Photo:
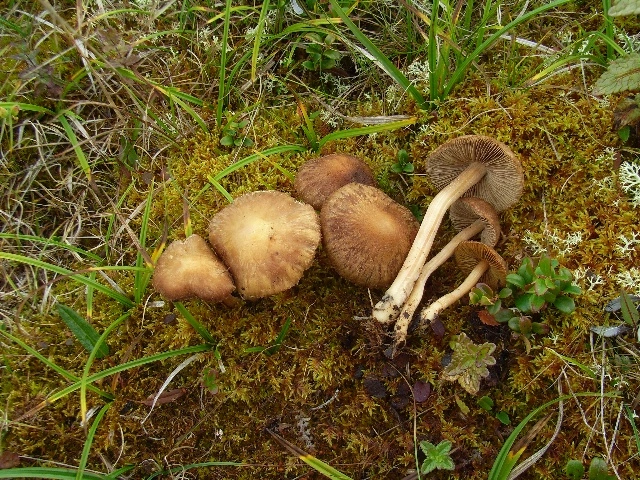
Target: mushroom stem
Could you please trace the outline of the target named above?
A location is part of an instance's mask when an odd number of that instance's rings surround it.
[[[441,221],[450,206],[470,188],[481,180],[487,171],[486,166],[479,162],[473,162],[457,177],[436,195],[431,202],[425,214],[424,219],[413,244],[395,280],[385,293],[383,297],[375,306],[373,310],[373,317],[381,323],[386,324],[392,323],[397,317],[400,312],[400,307],[404,304],[421,272],[429,253]]]
[[[427,307],[422,310],[420,314],[420,325],[433,321],[440,312],[453,304],[460,299],[472,289],[478,282],[484,273],[489,269],[490,265],[487,260],[481,260],[460,285],[456,289],[441,297]]]
[[[479,219],[456,234],[441,250],[438,254],[433,257],[424,265],[418,278],[398,317],[397,321],[394,328],[394,351],[399,350],[405,343],[409,326],[416,309],[422,299],[426,282],[432,273],[453,255],[455,249],[461,242],[469,240],[482,232],[486,225],[485,220]]]

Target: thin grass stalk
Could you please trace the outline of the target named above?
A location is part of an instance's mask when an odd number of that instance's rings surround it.
[[[130,361],[101,371],[87,377],[86,380],[87,385],[117,373],[131,369],[140,367],[147,364],[152,363],[181,355],[185,355],[202,352],[209,351],[215,348],[210,345],[205,344],[169,351]],[[77,381],[71,385],[51,395],[44,401],[24,414],[14,421],[18,421],[31,416],[39,411],[43,408],[77,390],[81,387],[81,381]]]
[[[186,308],[181,302],[175,302],[174,305],[176,308],[197,333],[201,336],[204,341],[211,345],[217,345],[217,343],[209,331],[199,322],[196,319]]]
[[[112,403],[107,403],[101,408],[93,422],[91,427],[88,432],[84,445],[76,475],[76,480],[81,480],[84,478],[84,474],[88,458],[95,434],[99,425],[107,410],[111,407]]]
[[[438,86],[439,80],[437,76],[438,65],[440,62],[438,43],[437,39],[438,21],[439,0],[433,0],[431,7],[431,14],[429,26],[428,45],[429,80],[429,90],[430,100],[433,101],[438,98]]]
[[[603,12],[605,32],[606,37],[611,40],[611,43],[615,43],[614,32],[614,26],[612,17],[608,13],[611,6],[611,0],[602,0],[603,8]],[[614,50],[610,43],[607,41],[607,52],[606,56],[607,60],[614,60]]]
[[[357,39],[366,49],[379,63],[385,72],[401,86],[403,90],[407,91],[416,102],[421,109],[428,109],[428,103],[412,83],[407,78],[369,39],[350,19],[338,3],[337,0],[329,0],[333,10],[341,19]]]
[[[65,268],[61,267],[36,259],[20,255],[13,254],[6,252],[0,252],[0,258],[21,263],[54,272],[68,277],[87,286],[91,286],[97,290],[115,300],[121,304],[126,308],[131,308],[136,305],[125,295],[117,291],[98,283],[90,278],[74,272]],[[128,269],[125,267],[117,267],[114,269]],[[104,267],[101,269],[108,269],[110,268]],[[98,271],[98,268],[93,269]]]
[[[221,42],[222,46],[220,54],[219,86],[217,107],[216,112],[216,122],[219,128],[221,127],[223,115],[225,108],[227,94],[225,78],[226,77],[227,47],[229,35],[229,31],[231,11],[231,0],[226,0],[224,15],[223,33]]]
[[[251,64],[251,83],[255,82],[256,78],[257,64],[258,57],[265,23],[270,4],[270,0],[264,0],[263,3],[255,33],[252,51]]]
[[[24,468],[20,468],[0,469],[0,479],[32,478],[41,479],[66,480],[72,480],[76,479],[76,469],[72,469],[55,467],[28,467]],[[83,476],[83,480],[104,480],[109,477],[104,476],[106,475],[92,473],[84,471]]]
[[[83,374],[80,380],[80,395],[81,417],[81,425],[84,426],[86,421],[87,405],[86,399],[87,385],[88,387],[87,379],[94,360],[101,346],[106,340],[107,337],[125,320],[131,315],[130,311],[121,316],[105,329],[105,331],[101,334],[89,355],[83,369]]]
[[[136,267],[142,268],[136,272],[134,278],[134,301],[136,304],[140,304],[145,291],[151,276],[151,265],[146,265],[150,268],[142,270],[146,263],[145,260],[145,256],[143,252],[146,248],[146,244],[153,194],[153,182],[149,189],[143,214],[141,221],[139,240],[140,249],[137,253],[136,260]]]
[[[521,24],[537,16],[546,11],[560,6],[570,2],[572,0],[556,0],[551,3],[545,4],[515,19],[496,32],[488,38],[471,53],[465,57],[463,61],[456,69],[447,83],[445,88],[442,93],[442,98],[446,98],[450,94],[452,90],[461,80],[469,66],[491,45],[504,34]]]
[[[81,378],[59,366],[48,359],[17,337],[0,328],[0,335],[17,344],[28,353],[59,374],[66,379],[72,382],[79,382]],[[99,395],[103,398],[109,401],[113,400],[113,395],[92,385],[88,385],[87,389]]]

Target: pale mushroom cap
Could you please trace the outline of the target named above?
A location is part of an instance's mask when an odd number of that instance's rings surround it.
[[[286,193],[275,191],[260,191],[243,195],[215,215],[211,221],[209,229],[209,238],[212,245],[228,266],[235,281],[239,293],[245,298],[252,299],[264,297],[286,290],[297,284],[304,272],[312,263],[316,249],[320,241],[320,228],[317,215],[313,207],[297,201]]]
[[[330,263],[342,277],[360,286],[379,289],[388,287],[396,276],[416,236],[419,226],[417,221],[408,209],[397,203],[377,188],[356,183],[351,183],[339,189],[327,199],[321,210],[320,214],[324,243]]]
[[[480,236],[481,242],[493,247],[499,240],[501,231],[500,222],[498,214],[494,207],[489,203],[477,197],[463,197],[455,202],[449,209],[450,219],[455,229],[459,231],[471,225],[478,220],[483,220],[485,227]]]
[[[153,275],[153,286],[166,300],[175,301],[196,297],[208,301],[223,301],[229,297],[235,288],[231,276],[222,262],[211,249],[203,238],[195,234],[182,241],[178,240],[171,243],[164,251],[158,260]]]
[[[458,266],[463,274],[467,275],[477,266],[480,261],[485,260],[489,263],[489,267],[479,280],[479,282],[485,283],[494,289],[505,285],[507,270],[507,266],[504,260],[494,249],[483,243],[474,241],[466,241],[459,244],[455,251],[455,258]]]
[[[499,213],[517,202],[523,192],[524,178],[522,167],[516,155],[503,143],[486,136],[474,135],[468,135],[455,138],[445,143],[432,152],[427,159],[426,170],[433,184],[439,189],[443,188],[454,180],[470,164],[476,162],[484,164],[488,170],[481,180],[467,190],[464,196],[481,198],[492,204]]]
[[[319,210],[327,197],[343,186],[350,183],[359,183],[372,186],[376,183],[372,172],[368,165],[358,157],[340,153],[322,156],[308,161],[301,166],[295,179],[294,185],[299,198]]]

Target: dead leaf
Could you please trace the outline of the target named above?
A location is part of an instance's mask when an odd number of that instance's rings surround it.
[[[15,467],[20,465],[20,459],[18,454],[12,452],[4,451],[0,456],[0,469],[6,469]]]
[[[496,321],[494,317],[489,312],[485,310],[482,310],[478,312],[478,316],[481,322],[486,325],[493,326],[498,326],[501,324],[500,323]]]
[[[160,405],[173,402],[183,396],[186,392],[186,388],[179,388],[163,392],[155,401],[155,405]],[[154,405],[154,400],[156,396],[151,394],[148,398],[139,403],[141,403],[150,407]]]

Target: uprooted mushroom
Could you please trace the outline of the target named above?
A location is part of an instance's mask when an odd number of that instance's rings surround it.
[[[489,202],[499,212],[511,206],[520,198],[524,184],[522,168],[514,153],[503,143],[486,136],[470,135],[456,138],[440,146],[427,158],[427,172],[434,185],[441,189],[431,202],[425,214],[421,227],[397,277],[373,310],[374,318],[385,325],[395,320],[419,276],[428,256],[439,226],[445,213],[456,200],[463,196],[479,197]]]
[[[507,272],[507,265],[501,256],[492,248],[480,242],[466,241],[459,244],[455,250],[456,263],[466,277],[456,289],[441,297],[422,310],[420,314],[420,324],[423,325],[434,320],[440,312],[454,303],[470,292],[473,287],[479,282],[485,283],[492,288],[497,289],[505,284]]]
[[[228,266],[235,281],[238,291],[243,298],[256,299],[284,291],[297,284],[304,272],[312,263],[316,249],[320,241],[320,228],[317,214],[311,206],[297,201],[286,193],[275,191],[259,191],[243,195],[216,214],[210,222],[209,231],[209,239],[214,248]]]
[[[394,340],[392,348],[393,357],[405,343],[410,323],[423,295],[425,285],[431,274],[453,255],[456,248],[461,242],[469,240],[480,234],[481,242],[492,247],[498,242],[501,232],[498,214],[493,206],[480,198],[472,197],[465,197],[455,202],[450,209],[450,221],[459,232],[444,246],[438,254],[433,257],[424,265],[411,293],[402,308],[394,327]]]

